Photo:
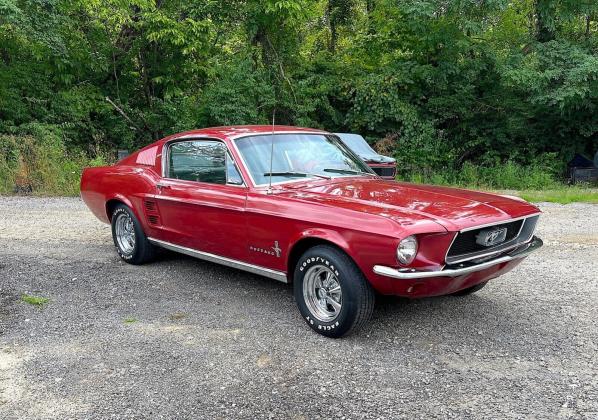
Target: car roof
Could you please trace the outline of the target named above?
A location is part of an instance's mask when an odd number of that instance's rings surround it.
[[[206,128],[188,131],[172,135],[163,139],[163,141],[199,136],[207,136],[222,139],[227,138],[232,139],[246,136],[263,134],[298,133],[328,133],[325,131],[316,129],[281,125],[238,125],[236,126],[226,126]]]

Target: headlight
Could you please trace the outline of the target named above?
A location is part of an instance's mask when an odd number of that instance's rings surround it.
[[[418,247],[418,243],[416,237],[412,235],[405,238],[400,242],[397,248],[397,257],[400,263],[405,264],[410,264],[414,259],[417,253]]]

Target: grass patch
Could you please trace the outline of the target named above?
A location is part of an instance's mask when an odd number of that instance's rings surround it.
[[[170,320],[175,321],[183,319],[187,317],[187,313],[177,312],[173,314],[172,314],[169,316]]]
[[[123,322],[126,324],[131,324],[139,321],[137,319],[133,317],[126,317]]]
[[[440,170],[427,170],[420,168],[406,168],[399,178],[411,182],[439,185],[455,186],[472,189],[485,190],[533,190],[558,189],[566,187],[558,178],[555,170],[549,166],[538,164],[523,165],[509,161],[504,163],[495,163],[487,165],[476,165],[470,162],[466,162],[459,169],[447,167]]]
[[[436,171],[413,168],[404,172],[399,178],[410,182],[458,187],[467,189],[494,192],[500,194],[507,194],[516,195],[530,202],[551,202],[565,204],[576,202],[598,203],[598,187],[587,184],[580,184],[572,186],[565,185],[560,177],[554,163],[547,157],[542,161],[527,165],[523,165],[510,161],[503,163],[496,163],[485,166],[465,162],[459,170],[447,168]]]
[[[551,202],[565,204],[576,202],[591,203],[598,203],[598,189],[583,188],[573,186],[559,189],[535,190],[521,191],[516,194],[527,201],[534,202]]]
[[[49,303],[49,299],[44,297],[30,295],[26,294],[22,294],[21,297],[21,301],[28,304],[40,307],[42,307],[48,303]]]

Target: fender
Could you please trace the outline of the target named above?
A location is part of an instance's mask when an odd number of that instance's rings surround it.
[[[344,236],[336,230],[323,228],[309,228],[294,234],[289,243],[286,253],[287,257],[286,266],[287,275],[291,281],[292,280],[293,272],[292,273],[294,260],[298,258],[302,252],[301,242],[306,244],[310,241],[322,241],[330,243],[340,248],[355,261],[355,257],[348,242]]]
[[[323,228],[309,228],[297,233],[289,242],[289,248],[287,251],[290,253],[293,247],[300,241],[306,239],[318,239],[333,243],[342,249],[348,254],[350,254],[350,246],[346,239],[336,230]]]
[[[111,215],[108,211],[108,203],[115,200],[121,202],[130,208],[133,212],[138,220],[142,220],[136,208],[128,198],[123,195],[119,193],[114,193],[106,197],[105,204],[105,209],[107,217],[108,222],[110,222]]]
[[[128,167],[124,166],[110,175],[119,175],[120,190],[107,192],[105,198],[105,212],[107,215],[108,223],[111,216],[108,212],[107,203],[112,200],[117,200],[122,202],[130,208],[146,230],[147,226],[143,214],[143,206],[142,201],[147,198],[153,198],[155,195],[155,185],[159,177],[153,170],[148,170],[142,167]]]

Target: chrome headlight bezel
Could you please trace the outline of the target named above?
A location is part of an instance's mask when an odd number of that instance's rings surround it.
[[[410,235],[400,241],[397,247],[396,252],[397,258],[400,264],[406,265],[410,264],[414,260],[417,255],[418,249],[418,241],[415,235]]]

